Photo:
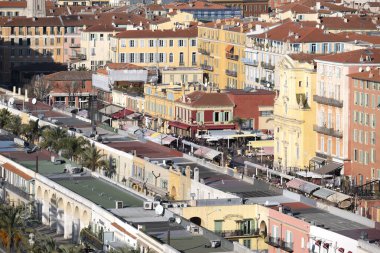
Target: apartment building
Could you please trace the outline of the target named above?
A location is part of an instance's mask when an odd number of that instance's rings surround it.
[[[309,160],[315,156],[315,146],[316,134],[313,130],[313,124],[315,124],[316,106],[313,97],[316,93],[316,68],[313,60],[317,55],[300,53],[298,54],[292,54],[285,56],[278,66],[277,71],[280,72],[279,94],[276,98],[274,108],[274,138],[275,142],[274,163],[275,166],[283,169],[292,168],[307,169],[309,166]]]
[[[197,67],[188,67],[190,68],[182,67],[178,67],[176,68],[164,68],[160,70],[161,76],[161,83],[164,84],[187,84],[194,85],[205,82],[204,81],[203,76],[203,70]]]
[[[269,0],[258,0],[260,1],[254,0],[247,1],[235,0],[212,0],[208,2],[210,2],[224,5],[228,7],[238,7],[242,10],[243,14],[243,17],[256,17],[260,16],[260,14],[269,12],[268,5]]]
[[[27,13],[24,12],[26,11],[27,3],[26,1],[0,1],[0,17],[6,17],[23,16]]]
[[[349,151],[352,157],[350,170],[345,171],[346,175],[351,175],[354,180],[355,184],[360,186],[376,179],[380,179],[380,155],[376,154],[380,149],[379,132],[378,121],[380,117],[380,76],[379,69],[375,68],[365,68],[360,72],[354,73],[349,75],[349,85],[350,89],[349,106],[351,114],[351,120],[349,126]]]
[[[244,51],[247,33],[255,27],[255,22],[247,22],[237,19],[228,19],[226,20],[219,20],[201,25],[198,29],[198,48],[199,58],[198,65],[204,70],[207,77],[212,86],[221,89],[231,88],[234,89],[241,89],[244,87],[245,77],[245,71],[242,59],[244,55]]]
[[[139,66],[154,67],[160,68],[169,67],[191,67],[197,65],[197,28],[193,27],[188,29],[178,30],[174,29],[170,30],[147,30],[125,31],[111,37],[111,61],[118,63],[132,63]]]
[[[252,87],[268,89],[279,89],[278,85],[280,84],[279,75],[280,71],[276,71],[276,65],[283,59],[286,54],[296,53],[315,54],[322,54],[337,53],[345,51],[345,42],[349,40],[344,37],[329,33],[314,26],[307,26],[307,23],[299,22],[288,22],[281,25],[274,26],[270,29],[257,34],[248,35],[245,52],[245,57],[243,61],[245,65],[245,87]]]
[[[315,60],[317,64],[317,89],[313,99],[317,103],[316,124],[313,129],[317,133],[316,148],[316,156],[328,162],[333,161],[337,165],[329,169],[334,170],[341,168],[344,165],[342,172],[353,180],[353,175],[350,174],[354,154],[350,150],[350,140],[356,138],[350,130],[351,125],[356,126],[353,120],[358,120],[360,115],[361,126],[368,126],[369,129],[375,126],[376,119],[375,115],[362,110],[365,106],[372,107],[372,96],[368,93],[361,91],[362,93],[354,92],[350,85],[350,78],[348,75],[362,71],[369,67],[377,68],[380,64],[380,49],[363,49],[344,53],[324,56],[320,57]],[[352,111],[350,104],[350,98],[353,91],[355,97],[354,101],[357,101],[359,94],[361,95],[360,102],[360,110],[356,111]],[[359,128],[357,130],[362,130],[360,138],[363,143],[366,131],[368,140],[371,133]],[[369,163],[370,151],[366,156],[362,149],[360,161],[364,161],[365,158]]]
[[[230,6],[228,7],[223,5],[210,2],[198,1],[188,2],[175,2],[165,5],[165,9],[167,9],[169,13],[175,11],[180,10],[184,12],[190,13],[194,15],[194,19],[201,21],[209,22],[210,21],[214,21],[218,19],[235,18],[235,17],[240,18],[242,17],[242,11],[239,7],[235,6]]]
[[[110,0],[59,0],[57,1],[59,6],[101,6],[108,5],[110,4]]]

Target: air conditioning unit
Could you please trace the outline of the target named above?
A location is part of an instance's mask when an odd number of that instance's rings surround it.
[[[195,226],[191,226],[190,231],[190,232],[195,234],[199,234],[199,227]]]
[[[160,202],[158,201],[154,201],[153,203],[152,201],[153,209],[155,209],[159,204],[160,206]]]
[[[185,204],[182,204],[182,207],[187,207],[187,203],[183,203]]]
[[[119,209],[123,208],[123,201],[117,201],[115,202],[116,206],[116,207],[114,208]]]
[[[143,206],[145,210],[152,210],[153,208],[153,202],[147,201],[145,201]]]

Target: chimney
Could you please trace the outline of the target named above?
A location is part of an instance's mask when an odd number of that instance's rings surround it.
[[[21,88],[18,88],[18,95],[21,95]]]
[[[255,27],[256,32],[257,31],[261,31],[262,29],[262,28],[261,24],[256,24]]]
[[[196,166],[194,169],[194,179],[197,183],[198,182],[200,181],[199,174],[199,170]]]
[[[344,18],[344,22],[347,23],[348,23],[348,19],[346,18]]]
[[[13,95],[16,95],[16,86],[13,86]]]
[[[320,10],[321,8],[321,3],[320,2],[316,2],[316,10]]]
[[[25,93],[24,97],[24,101],[27,102],[28,102],[28,91],[26,88],[24,92]]]

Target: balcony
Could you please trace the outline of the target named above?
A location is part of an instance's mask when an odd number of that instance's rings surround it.
[[[343,136],[342,132],[337,130],[332,129],[334,128],[329,128],[325,126],[322,126],[314,125],[312,129],[318,133],[326,135],[331,136],[338,138],[342,138]]]
[[[225,71],[226,75],[234,77],[237,77],[237,72],[235,71],[227,70]]]
[[[19,196],[23,198],[28,201],[32,201],[33,199],[33,194],[27,193],[25,190],[11,184],[7,182],[5,185],[6,190],[10,191]]]
[[[116,50],[116,46],[112,46],[111,48],[112,49],[110,50],[115,52]]]
[[[238,61],[239,57],[240,56],[229,53],[226,53],[226,58],[231,60]]]
[[[210,56],[208,55],[210,55],[210,52],[204,49],[200,48],[198,48],[198,52],[201,54]]]
[[[280,247],[280,239],[276,237],[268,236],[265,241],[267,244],[277,248]]]
[[[332,98],[328,98],[323,96],[315,95],[313,97],[314,101],[320,104],[328,105],[341,108],[343,107],[343,101]]]
[[[211,71],[213,71],[213,66],[212,66],[205,64],[201,64],[201,68],[204,70]]]
[[[258,229],[256,230],[247,231],[239,230],[231,230],[215,231],[215,235],[216,234],[222,237],[226,238],[243,237],[248,237],[259,236],[260,234]]]
[[[289,252],[293,252],[293,247],[294,243],[292,242],[290,242],[282,241],[280,247],[283,250]]]
[[[78,44],[72,43],[71,45],[70,43],[70,48],[80,48],[80,44]]]
[[[265,69],[272,70],[276,69],[275,68],[275,67],[274,64],[273,66],[271,62],[267,63],[265,62],[261,62],[261,67]]]
[[[255,60],[253,60],[248,58],[244,58],[242,59],[244,64],[247,65],[253,66],[256,67],[258,66],[258,62]]]
[[[273,86],[273,81],[268,80],[265,78],[261,78],[260,80],[260,84],[265,86],[269,86],[267,85],[272,86]]]

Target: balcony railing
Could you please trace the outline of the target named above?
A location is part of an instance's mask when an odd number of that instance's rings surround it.
[[[320,104],[328,105],[341,108],[343,107],[343,101],[332,98],[328,98],[323,96],[315,95],[313,97],[314,101]]]
[[[5,185],[5,188],[10,191],[19,196],[29,201],[33,200],[33,195],[28,193],[22,189],[7,182]]]
[[[216,234],[220,235],[220,236],[225,238],[238,237],[246,237],[259,236],[259,231],[258,229],[256,230],[247,231],[239,230],[231,230],[215,231]]]
[[[281,242],[279,238],[276,237],[268,236],[265,241],[267,244],[277,248],[280,247]]]
[[[237,72],[235,71],[227,70],[225,71],[226,75],[234,77],[237,77]]]
[[[275,66],[270,63],[272,62],[267,63],[265,62],[261,62],[261,67],[265,69],[274,70],[275,68]]]
[[[204,49],[200,48],[198,48],[198,52],[204,55],[210,55],[210,52]]]
[[[72,43],[74,44],[70,44],[70,48],[80,48],[80,44],[78,44]]]
[[[334,128],[329,128],[325,126],[322,126],[314,125],[312,129],[318,133],[331,136],[338,138],[342,138],[343,136],[342,132],[337,130],[332,129]]]
[[[237,61],[239,58],[239,57],[240,56],[236,55],[230,53],[226,53],[226,58],[228,59]]]
[[[267,85],[273,86],[273,81],[268,80],[265,78],[261,78],[260,80],[260,84],[262,85],[269,86]]]
[[[243,63],[247,65],[255,66],[256,67],[258,66],[258,62],[255,60],[254,60],[247,58],[243,58]]]
[[[282,241],[280,247],[283,250],[289,252],[293,252],[293,247],[294,243],[292,242],[290,242]]]
[[[205,64],[201,64],[201,68],[204,70],[211,71],[213,71],[213,66],[212,66]]]
[[[100,239],[94,234],[86,228],[84,229],[82,229],[80,233],[81,239],[83,242],[87,243],[96,248],[96,249],[103,250],[103,243],[101,239]]]

